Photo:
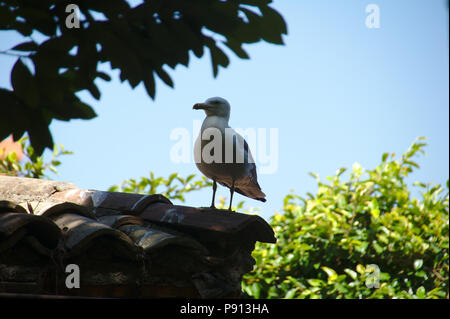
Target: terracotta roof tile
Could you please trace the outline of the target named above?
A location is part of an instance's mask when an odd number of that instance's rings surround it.
[[[120,226],[127,225],[143,225],[144,221],[140,218],[136,216],[128,215],[106,215],[108,216],[103,216],[98,218],[98,221],[113,228],[119,228]]]
[[[199,251],[204,254],[208,253],[207,249],[197,241],[185,235],[177,235],[165,232],[155,227],[151,227],[138,225],[122,225],[119,229],[130,237],[135,243],[137,245],[141,247],[147,252],[151,250],[159,249],[168,245],[173,245],[178,246],[184,249],[195,250]]]
[[[254,263],[251,253],[256,241],[272,243],[276,241],[272,229],[261,217],[225,211],[174,205],[162,195],[143,195],[80,189],[71,183],[49,181],[24,178],[0,176],[0,292],[26,292],[90,296],[141,297],[185,296],[219,297],[239,294],[241,275],[251,270]],[[82,270],[82,289],[68,290],[64,283],[64,265],[75,262]]]
[[[7,243],[11,238],[12,235],[22,232],[24,237],[26,235],[35,237],[41,244],[49,249],[56,248],[61,235],[60,228],[48,218],[21,213],[11,212],[0,213],[0,245]],[[18,237],[13,240],[17,241]]]
[[[273,243],[276,241],[273,231],[269,225],[260,217],[256,215],[250,215],[232,212],[227,210],[207,209],[173,205],[169,204],[155,203],[145,208],[139,215],[144,220],[176,229],[192,234],[196,235],[217,237],[224,236],[230,237],[249,236],[258,241]]]
[[[90,218],[78,214],[68,213],[59,214],[51,218],[54,222],[62,231],[64,235],[64,248],[66,251],[66,257],[71,257],[83,253],[83,251],[91,246],[93,241],[97,241],[99,237],[106,237],[109,241],[109,245],[115,247],[114,251],[121,254],[122,257],[134,259],[137,250],[132,240],[127,235],[122,232]]]

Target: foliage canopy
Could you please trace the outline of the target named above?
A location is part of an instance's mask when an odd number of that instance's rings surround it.
[[[449,204],[448,181],[446,191],[441,185],[414,183],[420,189],[421,199],[413,198],[405,179],[418,165],[412,158],[418,153],[423,153],[424,141],[420,137],[399,159],[395,159],[393,154],[384,153],[380,164],[372,170],[365,170],[358,164],[354,164],[347,183],[340,178],[346,169],[339,169],[335,175],[327,178],[329,183],[323,183],[316,174],[311,174],[317,178],[318,190],[316,195],[310,194],[305,198],[292,194],[285,196],[283,214],[275,214],[270,221],[278,240],[274,246],[258,243],[253,255],[256,261],[255,270],[245,276],[242,284],[245,292],[253,298],[448,298],[449,246]]]
[[[128,193],[149,194],[161,194],[170,200],[177,199],[183,202],[185,201],[185,194],[191,192],[199,190],[206,187],[212,186],[212,183],[204,177],[196,180],[196,174],[189,175],[187,178],[184,178],[177,173],[173,173],[166,179],[163,177],[155,177],[154,173],[150,172],[148,177],[141,177],[139,181],[133,178],[124,181],[119,185],[111,186],[107,191],[116,191]]]
[[[53,140],[48,127],[53,119],[67,121],[73,119],[90,119],[96,116],[94,110],[77,96],[77,92],[87,90],[95,99],[99,99],[101,94],[95,82],[96,78],[110,81],[110,76],[98,69],[99,63],[109,62],[112,69],[119,69],[121,82],[127,80],[133,89],[142,82],[150,97],[155,99],[155,75],[172,88],[174,83],[164,67],[174,68],[180,64],[188,66],[190,50],[197,57],[203,57],[206,48],[210,54],[214,76],[218,75],[218,67],[228,67],[229,59],[224,50],[224,46],[243,59],[250,58],[241,45],[263,41],[283,45],[282,34],[287,34],[286,24],[280,14],[269,6],[270,0],[144,0],[133,8],[126,0],[80,0],[76,3],[79,9],[79,28],[69,27],[66,22],[71,13],[67,6],[74,1],[60,0],[0,0],[0,30],[7,31],[15,30],[25,37],[25,41],[2,53],[19,56],[11,71],[11,84],[13,89],[0,88],[0,141],[12,133],[17,139],[28,131],[31,143],[38,154],[42,153],[45,147],[52,148]],[[38,42],[36,35],[45,40]]]

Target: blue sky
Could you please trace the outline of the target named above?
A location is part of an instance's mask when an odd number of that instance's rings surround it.
[[[148,97],[142,84],[133,90],[127,83],[120,83],[117,70],[111,72],[112,82],[97,81],[103,97],[97,101],[84,91],[79,96],[93,106],[99,117],[88,121],[52,122],[51,129],[55,142],[76,153],[63,159],[56,180],[72,181],[82,188],[103,190],[128,178],[146,176],[150,170],[159,176],[167,176],[174,171],[186,176],[193,173],[200,174],[194,163],[178,164],[170,161],[170,151],[175,143],[169,137],[174,128],[186,128],[192,133],[193,120],[203,120],[205,114],[192,110],[192,105],[213,96],[222,96],[231,103],[231,127],[278,129],[278,170],[273,174],[259,174],[259,181],[269,201],[262,203],[236,195],[234,203],[246,199],[246,207],[260,207],[262,216],[266,218],[281,209],[283,197],[292,190],[300,195],[316,191],[315,182],[307,173],[314,172],[323,177],[334,174],[339,167],[350,167],[356,161],[364,167],[372,168],[379,163],[382,152],[402,154],[418,135],[428,137],[427,156],[417,160],[421,167],[409,180],[444,183],[449,177],[449,86],[448,12],[445,0],[298,1],[277,0],[271,5],[284,16],[288,26],[284,47],[263,42],[245,46],[251,60],[241,60],[230,54],[231,62],[227,69],[220,69],[218,77],[214,80],[208,53],[200,60],[191,55],[189,67],[180,66],[169,72],[175,82],[175,90],[158,81],[155,102]],[[367,4],[378,4],[380,11],[380,29],[368,29],[365,24]],[[0,55],[0,87],[10,87],[9,73],[15,59]],[[186,206],[206,206],[210,204],[211,188],[187,196]],[[17,34],[1,32],[0,50],[5,50],[21,41]],[[218,196],[228,197],[229,191],[219,186]],[[100,67],[109,71],[109,64]]]

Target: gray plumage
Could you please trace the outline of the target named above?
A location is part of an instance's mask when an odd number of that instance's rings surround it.
[[[200,109],[204,110],[207,116],[203,122],[199,136],[196,141],[194,147],[194,159],[199,170],[207,177],[213,180],[213,197],[211,207],[214,207],[215,194],[217,187],[216,182],[230,189],[230,211],[234,191],[251,198],[265,202],[265,194],[262,192],[257,180],[256,166],[247,143],[241,135],[229,127],[228,123],[230,115],[230,104],[224,99],[219,97],[215,97],[206,100],[204,103],[198,103],[194,105],[193,109]],[[219,142],[215,138],[221,139]],[[214,141],[219,143],[213,144]]]

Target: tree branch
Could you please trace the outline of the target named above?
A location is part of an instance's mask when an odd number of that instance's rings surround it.
[[[3,50],[5,51],[0,51],[0,54],[11,56],[19,57],[30,58],[30,55],[22,54],[7,52],[10,50]]]

